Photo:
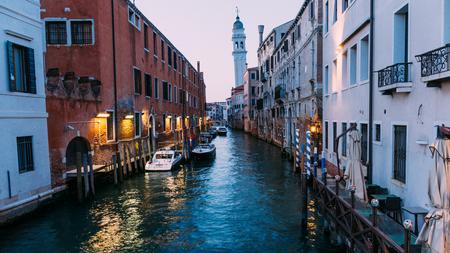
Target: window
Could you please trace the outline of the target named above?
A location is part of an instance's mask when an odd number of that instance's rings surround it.
[[[398,11],[395,15],[394,20],[394,63],[404,63],[408,62],[408,34],[409,30],[408,23],[409,16],[408,15],[408,5],[406,5]]]
[[[327,0],[325,3],[325,11],[324,20],[325,18],[324,23],[324,28],[326,34],[329,30],[329,4]]]
[[[354,45],[350,50],[350,85],[355,85],[357,82],[357,45]]]
[[[450,0],[445,0],[444,5],[444,43],[446,44],[450,43]]]
[[[109,114],[108,118],[106,120],[107,141],[114,141],[115,139],[115,122],[114,111],[106,111],[107,114]]]
[[[9,78],[10,92],[19,92],[36,94],[36,80],[35,71],[34,50],[31,48],[29,48],[7,41],[7,52],[8,62]]]
[[[177,59],[177,55],[175,51],[173,53],[173,66],[176,71],[178,68],[177,63],[178,65]]]
[[[135,133],[135,137],[140,137],[141,135],[141,123],[142,125],[141,117],[141,113],[139,112],[135,112],[134,115],[134,121]]]
[[[342,148],[341,152],[342,156],[347,156],[347,134],[345,134],[342,138],[342,145],[341,150]],[[345,133],[343,132],[347,131],[347,123],[343,122],[345,123],[342,123],[342,133]]]
[[[152,78],[149,74],[145,74],[144,77],[145,81],[144,79],[145,85],[145,96],[147,97],[151,97],[152,95]]]
[[[134,69],[134,78],[135,90],[135,94],[139,94],[140,95],[142,91],[141,76],[141,71],[139,69],[135,68]]]
[[[164,48],[165,50],[164,42],[165,41],[161,40],[161,60],[164,61],[165,61],[165,52]]]
[[[368,124],[364,123],[361,123],[360,127],[361,127],[361,149],[361,162],[364,164],[366,164],[368,159]]]
[[[144,48],[148,50],[149,46],[148,48],[148,25],[144,23]]]
[[[169,100],[168,89],[168,83],[164,81],[162,82],[163,96],[163,100]]]
[[[93,44],[93,31],[92,33],[93,28],[92,21],[71,21],[71,36],[72,44],[82,45],[86,45]]]
[[[172,85],[170,84],[168,84],[168,101],[172,101]]]
[[[312,20],[315,18],[315,10],[314,5],[315,7],[314,2],[314,0],[312,0],[310,6],[309,11],[310,9],[309,14],[309,19]]]
[[[32,171],[34,170],[33,149],[32,140],[32,136],[27,136],[25,137],[18,137],[16,138],[17,144],[18,165],[19,173],[23,173],[27,172]]]
[[[407,127],[405,126],[396,125],[394,128],[394,134],[393,157],[393,178],[401,182],[406,183],[406,147]]]
[[[367,35],[366,37],[361,40],[360,59],[360,80],[368,80],[369,76],[369,39]]]
[[[63,45],[67,44],[67,29],[66,22],[64,21],[48,21],[45,23],[46,29],[46,38],[47,44],[56,44]]]
[[[337,21],[338,17],[337,16],[338,12],[337,11],[337,0],[334,0],[333,9],[333,24]]]
[[[154,31],[153,33],[153,49],[154,55],[157,55],[157,35]]]
[[[333,133],[332,138],[333,152],[337,152],[336,148],[334,144],[335,142],[336,137],[337,139],[337,122],[333,122],[333,130],[332,128]]]
[[[343,12],[347,9],[349,4],[349,0],[342,0],[342,12]]]
[[[168,65],[171,66],[172,66],[172,51],[171,47],[167,47],[168,55]]]
[[[347,87],[348,83],[348,62],[347,51],[343,53],[342,58],[342,88]]]
[[[330,90],[331,92],[335,92],[337,87],[336,88],[337,74],[337,62],[336,58],[333,62],[332,69],[332,73],[330,86]]]
[[[324,93],[327,94],[329,93],[329,67],[327,66],[325,66],[324,71]]]
[[[140,17],[129,5],[128,10],[128,19],[129,23],[130,23],[139,30],[140,30],[140,25],[141,27],[140,21]]]
[[[155,78],[154,81],[154,88],[155,98],[158,99],[159,99],[159,91],[158,87],[159,89],[158,82],[158,78]]]
[[[251,80],[256,80],[256,74],[255,73],[251,73]]]
[[[178,92],[177,90],[177,86],[174,86],[173,95],[173,101],[174,103],[178,103],[177,96],[177,92]]]
[[[374,141],[380,143],[381,143],[381,125],[380,123],[376,123],[375,126],[375,132],[374,139],[375,137]]]

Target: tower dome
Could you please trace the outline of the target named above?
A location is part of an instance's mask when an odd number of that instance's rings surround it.
[[[236,30],[242,29],[244,28],[243,24],[240,20],[240,18],[238,15],[236,18],[236,21],[234,22],[233,29]]]

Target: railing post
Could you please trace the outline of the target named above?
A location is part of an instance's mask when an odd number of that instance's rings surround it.
[[[354,185],[352,185],[351,192],[351,204],[353,210],[355,207],[355,196],[356,186]]]
[[[377,225],[377,209],[379,205],[379,203],[378,199],[375,199],[375,198],[371,200],[372,214],[372,223],[375,228]]]
[[[403,222],[404,230],[404,253],[409,253],[411,237],[412,221],[408,219],[407,219]]]
[[[339,187],[340,177],[341,176],[337,175],[335,177],[335,186],[336,184],[335,191],[336,195],[339,196]]]

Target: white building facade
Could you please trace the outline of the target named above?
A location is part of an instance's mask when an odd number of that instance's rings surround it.
[[[0,166],[0,213],[4,214],[19,205],[43,197],[51,192],[51,180],[50,176],[47,125],[47,116],[45,104],[45,98],[43,64],[43,41],[42,24],[40,18],[40,4],[38,0],[26,0],[14,1],[0,0],[0,39],[1,43],[0,58],[5,60],[0,61],[0,130],[2,156],[2,166]]]
[[[434,164],[430,151],[428,147],[435,141],[437,133],[436,126],[441,125],[450,126],[450,114],[447,106],[450,102],[450,0],[412,1],[399,1],[389,0],[382,3],[375,2],[374,45],[375,45],[374,68],[377,72],[373,92],[374,96],[373,153],[373,182],[387,188],[389,192],[402,197],[404,206],[420,206],[425,207],[429,204],[428,191],[428,179],[429,173]]]
[[[355,123],[362,135],[362,154],[361,159],[365,165],[368,183],[379,185],[401,198],[403,206],[429,206],[428,190],[428,177],[430,169],[434,166],[429,147],[436,138],[436,125],[450,125],[450,116],[446,105],[450,100],[450,0],[414,1],[409,0],[374,2],[373,16],[370,15],[370,1],[348,0],[323,0],[324,11],[323,78],[323,144],[326,155],[329,172],[336,171],[336,151],[342,159],[340,169],[345,169],[347,149],[346,141],[344,137],[335,151],[333,143],[334,139],[349,127],[351,123]]]

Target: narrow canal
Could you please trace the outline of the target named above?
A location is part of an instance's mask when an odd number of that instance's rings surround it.
[[[217,147],[217,158],[210,162],[193,163],[173,173],[149,173],[127,180],[119,187],[104,185],[99,189],[95,201],[80,205],[73,200],[61,201],[42,210],[32,216],[9,227],[0,228],[0,252],[12,253],[17,252],[337,252],[324,235],[314,202],[310,202],[310,215],[306,232],[301,231],[301,195],[298,177],[292,173],[292,167],[289,162],[282,160],[279,149],[240,132],[229,132],[228,137],[218,137],[213,141]]]

